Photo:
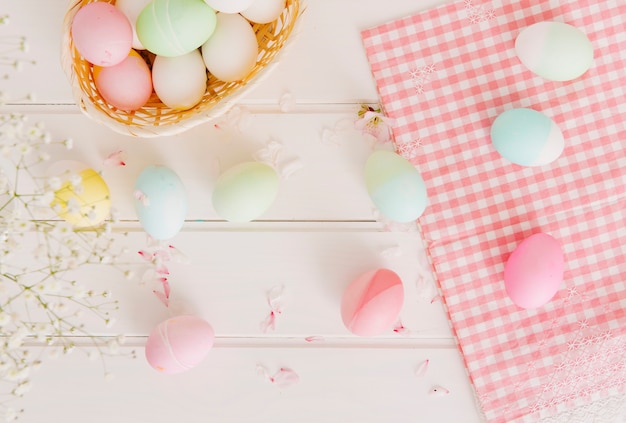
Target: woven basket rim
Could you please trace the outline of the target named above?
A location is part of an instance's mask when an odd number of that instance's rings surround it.
[[[272,72],[284,53],[293,44],[299,33],[301,20],[305,8],[305,0],[286,0],[286,6],[280,18],[271,24],[253,24],[258,39],[267,40],[267,44],[275,43],[267,48],[260,44],[257,64],[251,73],[244,80],[230,83],[214,80],[209,82],[207,91],[200,104],[187,110],[180,111],[167,108],[153,93],[153,102],[135,112],[125,112],[108,105],[100,96],[93,83],[89,64],[76,51],[71,38],[71,25],[74,15],[83,5],[97,1],[115,4],[115,0],[69,0],[64,18],[61,51],[61,64],[71,86],[73,98],[83,114],[121,134],[137,137],[153,137],[179,134],[200,124],[215,120],[231,109],[241,97],[247,94]],[[211,96],[214,89],[217,95]]]

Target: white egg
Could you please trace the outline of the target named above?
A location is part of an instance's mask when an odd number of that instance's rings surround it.
[[[219,12],[228,13],[239,13],[247,8],[251,5],[254,0],[205,0],[206,3],[214,9]]]
[[[172,57],[156,56],[154,60],[152,71],[153,84],[155,92],[161,101],[167,106],[173,109],[180,110],[188,109],[199,103],[206,91],[207,81],[207,75],[205,65],[199,50],[197,49],[184,55]]]
[[[201,49],[204,62],[208,71],[220,80],[228,82],[241,80],[249,74],[256,64],[258,53],[258,43],[250,22],[238,14],[232,14],[218,13],[216,28],[212,36],[203,44]]]
[[[272,22],[279,18],[279,17],[285,8],[286,4],[286,0],[255,0],[251,6],[241,12],[242,15],[251,22],[260,23],[267,23]]]
[[[138,38],[136,30],[136,22],[137,18],[144,7],[148,5],[153,0],[116,0],[115,5],[127,18],[131,24],[133,31],[133,40],[132,45],[133,49],[140,50],[146,49]]]

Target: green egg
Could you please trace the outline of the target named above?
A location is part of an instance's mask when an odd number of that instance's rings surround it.
[[[257,219],[272,205],[277,195],[279,183],[279,177],[275,170],[269,165],[259,162],[246,162],[237,165],[227,170],[219,177],[215,185],[212,196],[213,207],[219,216],[228,221],[235,222],[247,222]]]
[[[143,9],[137,18],[136,27],[137,36],[145,48],[154,54],[167,57],[174,57],[186,54],[200,47],[213,34],[216,24],[216,12],[203,0],[154,0]]]
[[[368,159],[365,168],[365,177],[366,187],[371,199],[381,214],[391,220],[402,223],[406,223],[416,220],[424,211],[428,202],[427,193],[424,181],[415,166],[399,155],[390,151],[380,150],[372,153]]]

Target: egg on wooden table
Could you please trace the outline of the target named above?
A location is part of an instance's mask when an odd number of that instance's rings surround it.
[[[153,87],[151,71],[144,59],[135,51],[131,50],[130,54],[121,62],[113,66],[105,67],[100,67],[94,66],[93,75],[96,88],[105,101],[109,104],[121,110],[128,111],[132,111],[137,110],[145,105],[149,99],[153,91]]]
[[[504,283],[507,294],[514,303],[523,309],[531,309],[543,306],[551,300],[558,291],[559,287],[563,280],[565,263],[563,250],[558,240],[546,233],[537,233],[528,237],[517,246],[506,262],[504,273]]]
[[[133,36],[132,26],[124,14],[114,6],[105,2],[94,2],[82,6],[72,18],[71,31],[72,40],[77,50],[89,63],[100,66],[112,66],[122,61],[127,57],[132,46]]]
[[[147,362],[152,367],[163,374],[176,374],[184,372],[198,366],[208,355],[214,344],[214,332],[212,326],[204,320],[196,316],[184,315],[171,318],[162,322],[153,329],[149,335],[144,349]]]
[[[188,109],[199,103],[202,99],[206,91],[207,85],[207,70],[199,50],[197,49],[184,55],[173,57],[156,56],[153,63],[152,74],[154,89],[158,97],[164,104],[173,109],[180,110]]]
[[[208,71],[218,79],[227,82],[242,80],[252,71],[256,63],[259,49],[255,33],[249,21],[238,14],[217,13],[217,20],[215,32],[202,46],[201,50],[202,56]]]
[[[560,129],[554,121],[544,114],[529,108],[514,108],[501,113],[493,122],[490,130],[491,142],[500,155],[511,162],[523,166],[541,166],[551,163],[560,157],[564,148],[564,138]]]
[[[428,203],[427,193],[425,183],[415,166],[399,155],[393,152],[384,150],[379,150],[372,153],[366,161],[365,170],[365,183],[369,196],[382,215],[391,220],[402,223],[407,223],[416,220],[424,211]]]
[[[565,23],[552,21],[543,21],[531,25],[523,29],[515,40],[515,51],[521,62],[530,70],[541,77],[554,81],[568,81],[576,79],[585,73],[592,65],[594,56],[592,43],[584,32],[573,26]]]
[[[239,13],[248,8],[252,4],[253,0],[205,0],[207,4],[217,11],[230,14],[234,14]]]
[[[241,12],[241,15],[252,22],[264,24],[272,22],[279,18],[286,6],[286,0],[254,0],[250,6]]]
[[[169,57],[184,55],[201,46],[214,32],[216,25],[216,12],[202,0],[153,0],[140,13],[136,22],[136,29],[139,40],[146,49],[157,55]]]
[[[279,179],[277,172],[269,165],[259,162],[245,162],[234,166],[222,173],[216,182],[212,195],[212,204],[217,214],[225,220],[233,222],[248,222],[259,218],[273,203],[278,193]]]
[[[75,227],[79,228],[94,227],[101,225],[110,216],[111,208],[110,192],[108,186],[99,173],[92,168],[80,162],[68,160],[52,163],[47,172],[49,178],[55,178],[58,184],[54,192],[54,197],[50,205],[57,215]]]
[[[390,269],[380,268],[363,274],[354,280],[344,291],[341,304],[341,315],[344,324],[349,331],[360,336],[374,336],[392,328],[399,316],[404,300],[404,289],[400,277]]]
[[[180,178],[174,171],[164,165],[152,165],[145,168],[137,178],[134,187],[134,205],[139,221],[146,232],[156,240],[165,240],[173,238],[180,231],[184,224],[188,208],[187,194]]]
[[[132,47],[136,50],[144,50],[145,48],[139,39],[136,32],[136,22],[138,17],[141,12],[152,0],[116,0],[115,5],[128,19],[132,27],[133,31],[133,38]]]

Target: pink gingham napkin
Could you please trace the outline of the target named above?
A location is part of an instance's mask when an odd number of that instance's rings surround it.
[[[622,0],[496,0],[490,1],[465,0],[429,10],[363,31],[361,35],[385,113],[396,121],[393,131],[397,151],[416,164],[427,185],[430,203],[419,222],[458,343],[485,419],[490,422],[583,421],[608,421],[626,410],[626,147],[626,3]],[[567,22],[586,33],[595,47],[594,66],[579,79],[569,82],[550,82],[529,72],[515,56],[514,42],[521,29],[544,20]],[[524,238],[536,232],[547,232],[561,241],[567,261],[563,284],[552,302],[536,310],[524,310],[512,304],[503,287],[503,269],[509,255]],[[488,129],[499,113],[514,107],[530,107],[551,117],[560,127],[567,142],[561,158],[547,166],[529,168],[515,165],[500,157],[491,144]]]

